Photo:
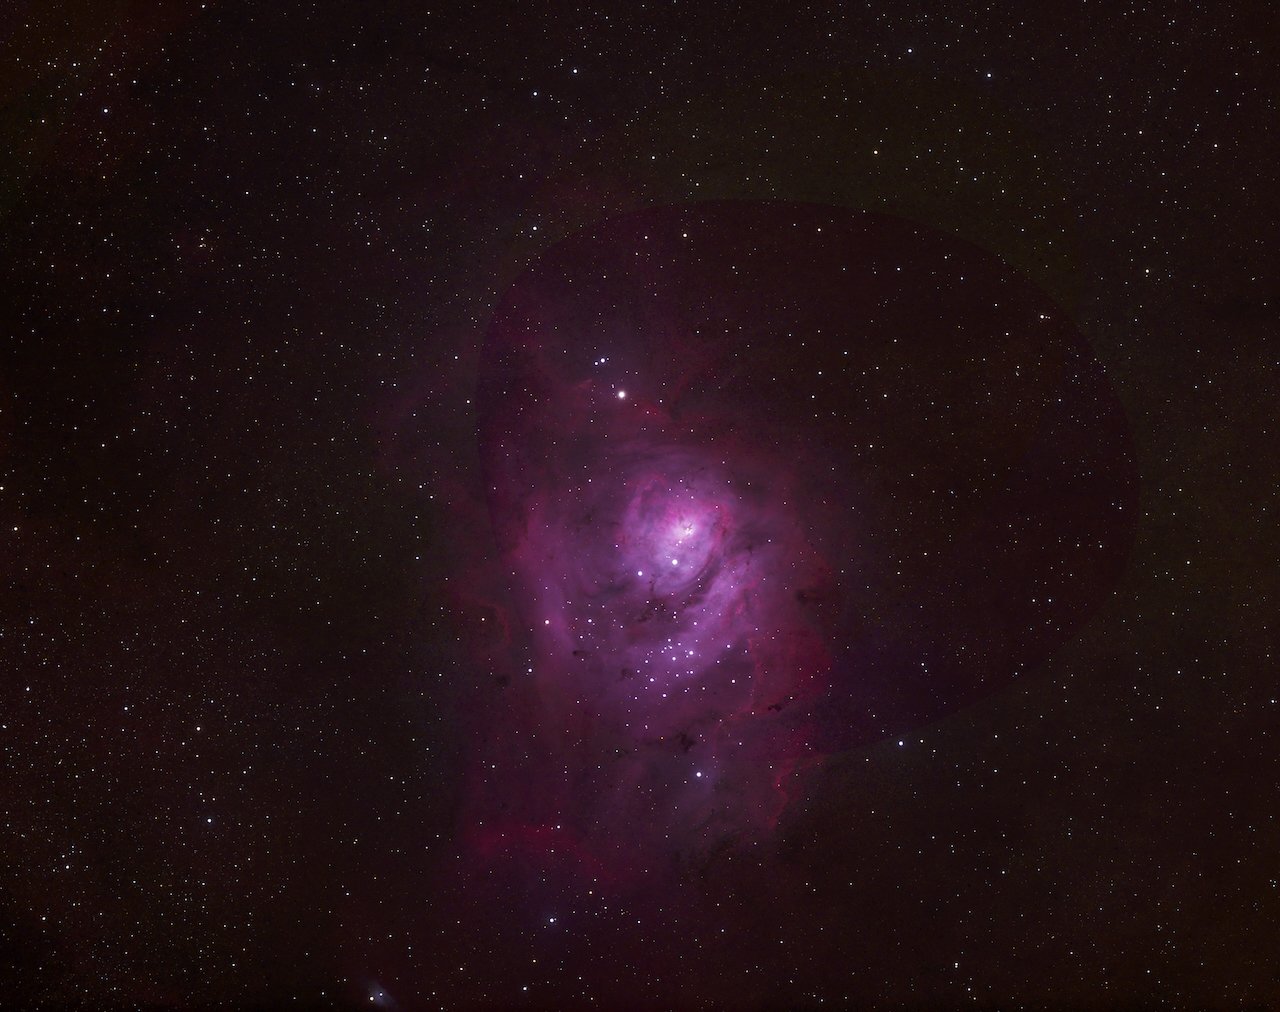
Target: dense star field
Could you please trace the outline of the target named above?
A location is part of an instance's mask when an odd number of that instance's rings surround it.
[[[1266,141],[1277,117],[1277,24],[1268,8],[863,6],[266,4],[24,5],[0,18],[0,322],[0,1005],[35,1009],[653,1009],[1269,1007],[1280,1003],[1276,593],[1277,179]]]

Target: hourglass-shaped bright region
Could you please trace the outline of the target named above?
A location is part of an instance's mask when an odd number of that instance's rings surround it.
[[[658,476],[642,480],[632,494],[628,504],[620,547],[628,561],[637,563],[636,578],[648,579],[655,592],[667,593],[683,588],[708,575],[707,571],[717,560],[717,552],[724,544],[732,515],[727,503],[708,498],[681,482],[672,483]]]

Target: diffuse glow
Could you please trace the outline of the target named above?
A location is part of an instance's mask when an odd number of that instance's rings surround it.
[[[476,820],[515,839],[541,840],[527,828],[555,823],[559,842],[571,834],[580,860],[619,876],[667,849],[686,854],[766,836],[801,788],[795,774],[832,751],[909,728],[999,685],[1062,638],[1113,572],[1126,478],[1107,455],[1123,452],[1122,417],[1070,333],[1048,318],[1044,299],[983,254],[887,219],[807,206],[705,205],[695,212],[657,208],[560,244],[511,291],[494,319],[478,407],[490,511],[513,604],[512,676],[478,769],[513,765],[521,776],[507,787],[482,774]],[[993,400],[986,379],[1027,360],[1026,341],[1037,341],[1036,361],[1060,363]],[[1034,582],[1044,596],[1052,582],[1061,624],[1049,629],[1016,589]],[[939,397],[984,412],[959,428],[937,428]],[[1083,448],[1094,454],[1068,473],[1036,471]],[[970,332],[985,341],[981,369],[960,358]],[[636,248],[664,251],[662,269],[635,256]],[[1001,600],[1001,627],[984,622],[994,595]],[[1060,441],[1031,454],[1030,437]],[[1074,373],[1084,381],[1053,388]]]

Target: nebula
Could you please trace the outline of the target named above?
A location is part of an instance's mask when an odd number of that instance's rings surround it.
[[[823,758],[889,735],[903,735],[1006,685],[1060,648],[1114,583],[1129,544],[1136,487],[1126,420],[1097,361],[1057,305],[991,253],[895,217],[809,204],[718,202],[654,208],[603,222],[550,248],[507,291],[488,331],[479,390],[479,436],[489,510],[510,605],[493,604],[505,628],[503,694],[485,723],[469,817],[475,853],[538,859],[600,882],[626,883],[664,861],[704,861],[724,847],[767,839],[791,805],[813,800]]]

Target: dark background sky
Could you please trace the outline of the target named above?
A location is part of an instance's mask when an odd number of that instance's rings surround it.
[[[1277,26],[1270,8],[1157,4],[751,6],[693,5],[137,4],[19,4],[0,13],[0,567],[0,987],[14,1007],[445,1006],[680,1004],[1133,1007],[1176,1001],[1203,1008],[1280,1003],[1276,585],[1277,187]],[[664,937],[610,945],[618,908],[553,935],[509,923],[451,882],[472,718],[484,705],[475,661],[491,612],[469,592],[469,562],[486,544],[473,404],[485,328],[497,296],[546,245],[615,212],[658,203],[721,198],[812,201],[899,214],[993,251],[1059,302],[1105,366],[1130,422],[1141,485],[1134,543],[1120,582],[1076,636],[1012,686],[927,728],[927,748],[872,742],[833,761],[819,802],[794,819],[772,860],[804,878],[816,898],[805,908],[760,902],[737,950],[709,950],[672,915]],[[829,945],[789,945],[799,927],[770,911],[798,909],[821,921]]]

